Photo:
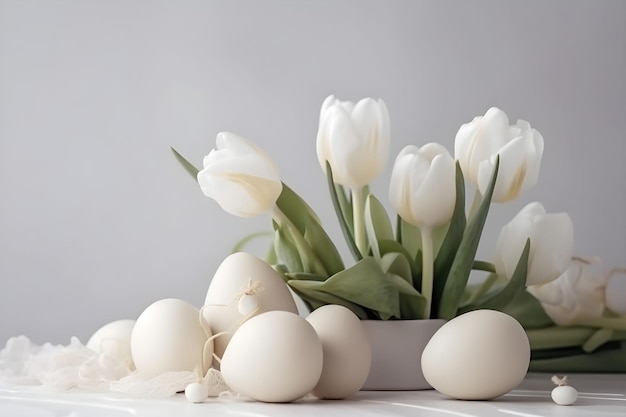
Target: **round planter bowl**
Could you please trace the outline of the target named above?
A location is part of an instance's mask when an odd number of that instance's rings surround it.
[[[427,320],[361,320],[371,344],[372,359],[370,371],[367,379],[361,390],[417,390],[432,389],[425,379],[421,369],[421,355],[426,345],[437,330],[444,324],[446,320],[431,319]]]

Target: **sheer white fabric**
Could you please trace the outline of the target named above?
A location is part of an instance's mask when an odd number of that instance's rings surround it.
[[[96,352],[83,345],[77,338],[72,337],[69,346],[47,344],[41,345],[34,344],[25,336],[9,338],[4,349],[0,350],[0,383],[15,385],[38,385],[49,391],[60,391],[74,389],[96,391],[110,391],[121,392],[136,396],[151,398],[162,398],[171,396],[183,391],[187,385],[193,382],[200,382],[209,386],[209,396],[215,397],[230,391],[218,370],[212,369],[203,377],[196,372],[185,371],[164,373],[152,379],[144,379],[137,372],[133,372],[126,364],[115,356]]]

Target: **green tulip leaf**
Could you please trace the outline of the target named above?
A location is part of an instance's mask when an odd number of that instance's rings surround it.
[[[334,184],[335,191],[338,201],[341,213],[343,218],[349,229],[352,236],[354,236],[354,216],[352,203],[351,194],[346,192],[345,187],[339,184]]]
[[[528,262],[530,247],[530,240],[527,240],[523,252],[519,259],[513,274],[511,278],[506,285],[494,294],[488,294],[478,301],[460,309],[460,313],[464,313],[470,311],[478,309],[482,309],[501,310],[512,302],[516,295],[525,289],[528,266]]]
[[[386,211],[384,207],[380,202],[373,194],[369,194],[366,199],[365,208],[365,217],[366,221],[370,226],[373,231],[373,235],[369,240],[393,240],[393,229]]]
[[[400,314],[400,319],[424,319],[423,314],[426,303],[426,299],[410,284],[402,277],[392,273],[387,273],[388,278],[397,288],[399,292]]]
[[[409,295],[401,293],[399,298],[400,302],[401,318],[404,320],[411,320],[424,319],[424,313],[426,302],[425,298],[422,296]]]
[[[346,242],[355,260],[359,261],[363,258],[355,242],[353,233],[348,225],[344,216],[335,185],[330,165],[327,161],[326,163],[327,183],[335,212],[340,224],[340,226]],[[345,194],[343,196],[345,199]]]
[[[299,280],[316,281],[321,282],[325,281],[328,277],[323,276],[311,273],[301,272],[286,272],[285,274],[288,279],[291,280]]]
[[[463,174],[458,161],[456,162],[456,202],[451,221],[434,263],[434,277],[433,288],[432,311],[438,311],[448,275],[463,236],[466,224],[465,209],[465,187]]]
[[[170,147],[170,148],[174,155],[177,160],[190,176],[192,176],[195,181],[197,181],[197,177],[199,170],[190,162],[185,158],[177,151],[172,147]]]
[[[351,267],[329,277],[325,282],[307,281],[294,281],[293,284],[298,286],[307,285],[313,289],[331,294],[377,312],[383,320],[393,316],[400,317],[398,290],[387,278],[375,259],[368,256]]]
[[[305,240],[308,242],[314,253],[322,263],[328,275],[332,275],[346,268],[337,249],[321,225],[316,221],[310,218],[306,221],[306,229],[304,235]]]
[[[544,328],[550,326],[554,326],[554,322],[550,318],[545,312],[539,301],[527,291],[520,291],[508,306],[506,306],[501,310],[505,313],[515,318],[527,330]]]
[[[276,204],[280,210],[295,226],[299,230],[301,234],[304,234],[307,222],[312,219],[320,223],[319,218],[310,206],[296,193],[284,183],[282,183],[282,190],[276,202]]]
[[[399,293],[423,299],[425,303],[425,298],[410,284],[402,277],[396,274],[392,273],[387,273],[386,275],[389,280],[397,289]]]
[[[286,236],[283,232],[281,228],[280,228],[275,231],[274,238],[274,246],[277,258],[279,264],[284,264],[289,271],[301,271],[310,272],[310,270],[303,265],[299,252]]]
[[[402,254],[398,252],[390,252],[383,255],[380,262],[381,269],[386,273],[392,273],[402,278],[413,289],[414,289],[413,285],[412,272],[409,260]]]
[[[272,243],[269,247],[265,260],[269,265],[274,265],[278,264],[278,259],[275,248],[274,243]]]
[[[341,305],[349,309],[361,319],[368,319],[369,317],[367,310],[357,304],[351,302],[340,297],[316,289],[314,288],[318,285],[316,281],[310,281],[312,284],[304,280],[292,280],[287,282],[288,284],[299,297],[303,299],[306,303],[313,310],[326,305],[332,304]]]
[[[490,206],[493,193],[495,187],[500,160],[498,155],[496,160],[495,167],[487,190],[483,197],[475,214],[470,220],[464,233],[446,279],[441,296],[438,311],[438,317],[444,319],[449,320],[455,317],[463,297],[463,293],[467,284],[482,232]]]
[[[394,240],[382,240],[378,242],[380,251],[382,257],[389,253],[401,253],[408,262],[411,269],[411,274],[413,278],[414,285],[417,277],[421,274],[421,256],[420,259],[420,263],[416,263],[416,261],[409,253],[404,246]]]

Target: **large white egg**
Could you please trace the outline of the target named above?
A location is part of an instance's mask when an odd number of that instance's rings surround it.
[[[107,324],[98,329],[90,338],[86,343],[86,347],[96,352],[105,354],[118,360],[133,371],[134,367],[131,352],[130,343],[132,331],[135,324],[135,320],[118,320]]]
[[[212,341],[206,342],[211,334],[200,325],[199,309],[180,299],[163,299],[152,304],[142,312],[136,322],[131,335],[131,352],[137,371],[145,378],[151,378],[165,372],[172,371],[193,371],[198,369],[205,373],[208,369],[212,360],[213,346]]]
[[[323,351],[323,369],[320,379],[313,391],[314,395],[320,398],[331,399],[340,399],[345,398],[359,391],[367,379],[371,363],[371,346],[362,324],[358,317],[347,308],[339,305],[326,305],[315,310],[306,319],[313,327],[322,343]]]
[[[444,324],[432,337],[422,353],[421,362],[424,377],[432,387],[444,394],[453,398],[467,400],[485,400],[498,397],[514,389],[524,378],[528,369],[530,358],[530,345],[524,329],[514,318],[501,312],[490,310],[476,310],[459,316]]]
[[[323,353],[322,344],[313,327],[302,317],[293,313],[282,311],[271,311],[251,318],[242,325],[233,336],[224,353],[221,364],[221,372],[225,382],[234,391],[259,401],[270,402],[288,402],[296,400],[311,392],[319,380],[323,365]]]
[[[227,332],[214,340],[214,347],[215,353],[219,358],[223,355],[232,335],[245,320],[265,312],[278,310],[297,313],[297,308],[294,300],[286,284],[279,273],[263,260],[246,252],[239,252],[230,255],[222,262],[216,271],[208,289],[202,313],[203,318],[213,334]],[[246,296],[247,306],[256,305],[256,308],[241,309],[243,299],[246,291],[251,292],[254,299]],[[214,363],[215,367],[219,369],[220,364]]]

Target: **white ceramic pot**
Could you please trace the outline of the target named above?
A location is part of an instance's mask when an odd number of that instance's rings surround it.
[[[363,320],[362,323],[371,344],[372,358],[370,373],[364,385],[360,390],[420,390],[433,388],[426,382],[421,369],[421,355],[427,343],[434,334],[446,321],[431,318],[430,320],[391,320],[387,321],[371,320]]]

